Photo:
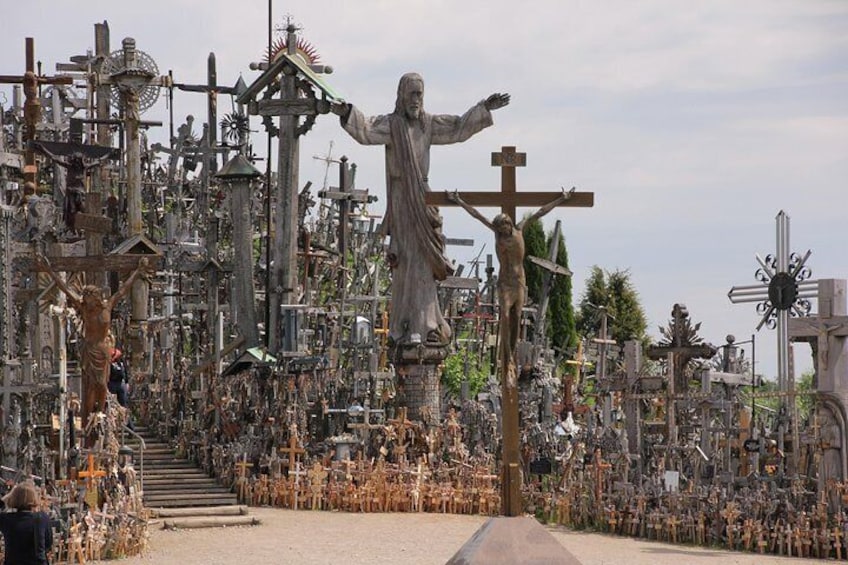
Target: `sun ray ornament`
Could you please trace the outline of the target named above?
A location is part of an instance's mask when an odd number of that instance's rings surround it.
[[[282,34],[270,43],[260,66],[266,68],[276,62],[281,55],[298,56],[306,67],[316,72],[330,74],[333,68],[321,63],[321,58],[317,48],[302,36],[295,36],[290,32],[303,30],[302,26],[296,24],[290,14],[284,17],[286,24],[275,28],[277,32]],[[262,122],[267,134],[272,137],[279,137],[279,129],[270,115],[263,115]],[[306,133],[313,127],[315,120],[315,115],[308,115],[297,129],[297,134],[302,135]],[[281,86],[277,83],[271,83],[266,89],[263,95],[263,100],[272,100],[279,92]],[[312,93],[310,86],[306,81],[299,81],[297,86],[299,91],[303,96],[308,98]],[[290,50],[288,45],[291,40],[295,48]]]
[[[732,303],[757,303],[756,311],[762,317],[756,328],[758,332],[764,325],[771,329],[777,329],[778,360],[778,390],[785,395],[780,396],[781,415],[786,413],[786,395],[789,391],[789,342],[788,321],[790,316],[807,317],[811,310],[810,298],[817,297],[818,280],[811,280],[812,271],[805,265],[812,252],[808,250],[802,255],[789,252],[790,218],[782,209],[776,217],[776,253],[767,255],[764,259],[756,254],[756,259],[760,266],[755,273],[755,277],[761,284],[742,286],[733,286],[728,293],[728,297]]]

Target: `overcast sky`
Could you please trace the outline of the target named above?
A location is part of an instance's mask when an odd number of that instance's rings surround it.
[[[755,284],[756,253],[764,256],[775,249],[775,217],[782,208],[791,216],[791,250],[814,252],[808,262],[815,278],[848,278],[846,246],[848,157],[848,2],[815,0],[679,1],[478,0],[274,2],[273,23],[280,26],[288,13],[335,72],[326,80],[368,115],[392,111],[399,76],[412,70],[423,74],[426,84],[425,108],[432,113],[460,113],[492,92],[510,92],[513,103],[495,113],[495,125],[460,145],[432,148],[430,182],[432,189],[497,190],[500,171],[490,166],[490,153],[510,144],[527,153],[527,167],[518,170],[518,190],[558,190],[561,186],[596,192],[594,209],[560,209],[545,218],[546,228],[562,219],[578,301],[591,266],[628,269],[646,310],[652,336],[667,322],[674,302],[686,303],[705,340],[721,346],[727,333],[748,340],[759,320],[753,304],[731,305],[726,295],[731,286]],[[178,82],[205,83],[207,54],[216,52],[219,84],[233,84],[241,73],[248,84],[258,75],[247,66],[263,56],[267,34],[266,1],[177,0],[56,2],[33,0],[4,4],[0,21],[0,74],[23,73],[25,36],[35,37],[37,58],[51,74],[56,64],[94,48],[94,22],[109,21],[113,51],[127,35]],[[326,153],[332,141],[334,156],[345,155],[358,164],[357,186],[384,197],[383,149],[356,145],[340,128],[336,117],[323,115],[301,144],[301,182],[323,183],[325,166],[311,156]],[[475,251],[450,249],[458,261],[466,261],[483,246],[492,251],[491,235],[457,210],[444,210],[447,236],[476,239]],[[776,332],[764,329],[757,336],[758,371],[772,378],[776,370]],[[177,92],[173,110],[178,121],[190,114],[205,122],[204,95]],[[795,346],[797,372],[810,367],[808,347]],[[168,120],[164,97],[143,118]],[[165,143],[167,127],[150,136]],[[220,99],[220,112],[229,111],[229,100]],[[265,147],[259,132],[256,147]]]

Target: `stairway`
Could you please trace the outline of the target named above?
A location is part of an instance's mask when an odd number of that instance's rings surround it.
[[[135,431],[143,438],[145,443],[143,473],[143,501],[146,507],[153,509],[187,507],[218,507],[237,506],[237,495],[219,484],[193,463],[186,459],[177,458],[173,449],[165,442],[158,438],[154,432],[144,427],[137,427]],[[138,441],[129,443],[135,451],[136,468],[141,473],[140,459],[141,455]]]

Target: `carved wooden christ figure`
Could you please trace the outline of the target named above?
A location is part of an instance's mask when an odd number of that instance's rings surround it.
[[[543,216],[573,195],[573,189],[561,194],[530,216],[515,224],[510,216],[502,213],[489,220],[478,211],[466,203],[456,191],[446,193],[448,199],[458,204],[472,216],[494,232],[496,243],[496,253],[499,263],[499,271],[497,284],[499,301],[499,359],[509,387],[515,386],[517,379],[517,372],[514,362],[514,354],[519,337],[521,316],[527,288],[524,267],[525,246],[522,230],[527,223]]]
[[[444,238],[441,232],[442,220],[437,208],[425,204],[424,193],[428,192],[429,150],[431,145],[462,142],[493,123],[491,111],[509,104],[509,94],[494,94],[473,106],[461,116],[425,113],[423,105],[424,85],[422,77],[415,73],[404,74],[399,83],[395,109],[391,114],[367,117],[352,104],[334,106],[334,111],[340,115],[343,128],[360,144],[386,146],[387,209],[383,227],[384,235],[391,235],[388,258],[392,273],[392,312],[389,331],[390,341],[395,344],[422,342],[437,346],[448,344],[451,331],[441,312],[437,296],[437,281],[445,279],[453,270],[450,262],[444,254]]]
[[[82,402],[81,415],[83,424],[86,425],[89,415],[96,411],[105,409],[105,404],[113,343],[110,333],[112,311],[120,299],[129,293],[135,280],[148,272],[148,262],[146,258],[141,258],[137,267],[119,288],[117,292],[108,297],[103,296],[101,288],[93,285],[85,285],[79,295],[69,288],[50,266],[46,258],[38,255],[37,260],[62,292],[66,294],[70,306],[76,310],[82,321],[83,342],[81,350]]]

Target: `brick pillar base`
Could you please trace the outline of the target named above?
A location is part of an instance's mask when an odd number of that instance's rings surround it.
[[[407,406],[407,418],[413,421],[422,421],[428,424],[436,424],[441,418],[440,403],[440,382],[441,370],[439,365],[427,364],[411,364],[409,365],[399,365],[398,370],[400,390],[399,406]]]

